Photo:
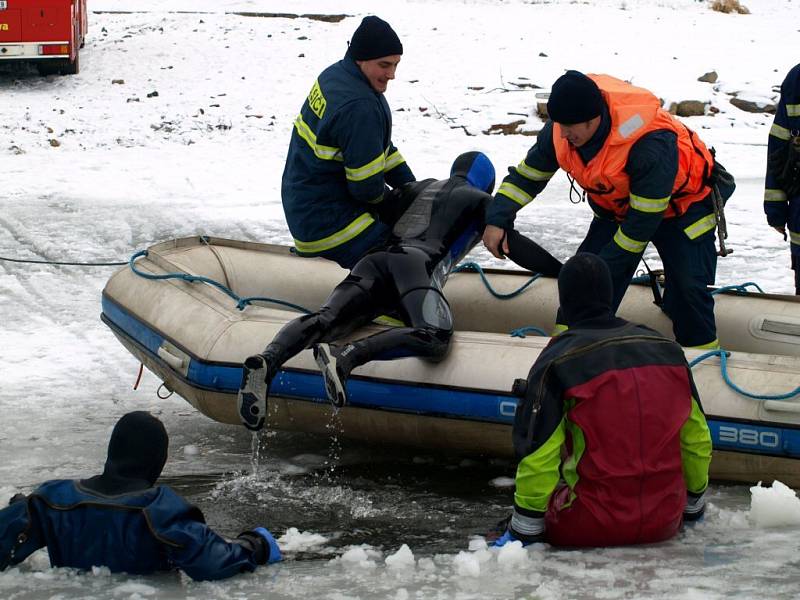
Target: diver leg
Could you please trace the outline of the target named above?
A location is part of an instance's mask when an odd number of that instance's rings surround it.
[[[512,229],[507,232],[507,241],[509,249],[508,257],[516,264],[534,273],[538,273],[546,277],[557,277],[561,267],[562,263],[541,246],[529,238]]]

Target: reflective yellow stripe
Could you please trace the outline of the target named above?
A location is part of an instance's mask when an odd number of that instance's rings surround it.
[[[776,124],[773,124],[770,130],[770,135],[782,140],[789,140],[791,136],[789,129],[787,129]]]
[[[395,150],[392,154],[388,155],[386,159],[384,168],[384,172],[387,172],[401,164],[405,162],[405,160],[398,150]]]
[[[294,124],[299,136],[306,141],[309,146],[317,157],[324,160],[332,160],[343,161],[343,157],[340,149],[338,148],[327,146],[317,144],[317,139],[315,134],[305,122],[302,117],[302,115],[298,115]]]
[[[800,104],[787,104],[786,107],[787,115],[790,117],[796,117],[800,116]]]
[[[788,232],[789,234],[791,244],[800,245],[800,232],[793,232],[790,229]]]
[[[385,163],[385,154],[381,153],[372,161],[358,168],[351,168],[345,167],[346,177],[348,181],[362,181],[378,173],[382,173],[384,171]]]
[[[534,181],[548,181],[556,172],[546,172],[533,168],[526,164],[524,160],[516,167],[518,173],[527,179]]]
[[[522,206],[527,205],[534,198],[532,196],[517,186],[507,182],[503,182],[498,190],[498,194],[502,194]]]
[[[653,198],[647,198],[631,194],[630,195],[630,206],[639,211],[647,213],[657,213],[665,211],[667,209],[670,198],[670,196],[655,199]]]
[[[764,198],[764,202],[783,202],[787,201],[787,197],[786,193],[782,190],[778,189],[765,189]]]
[[[715,338],[714,340],[705,344],[693,346],[690,346],[690,348],[700,350],[713,350],[720,349],[720,345],[719,340]]]
[[[645,241],[639,241],[625,235],[620,226],[617,231],[614,237],[615,243],[623,249],[631,253],[637,254],[643,252],[649,242]]]
[[[688,237],[692,240],[713,229],[716,225],[716,219],[713,213],[702,218],[685,228],[684,231]]]
[[[298,251],[305,254],[316,254],[331,249],[344,243],[352,239],[358,235],[374,222],[373,217],[368,213],[363,213],[344,228],[331,235],[319,240],[308,242],[301,241],[296,239],[294,241],[295,246]]]
[[[553,328],[550,335],[551,337],[555,337],[568,330],[568,326],[564,324],[556,323]]]

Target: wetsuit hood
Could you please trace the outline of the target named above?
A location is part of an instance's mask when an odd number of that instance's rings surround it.
[[[489,194],[493,192],[495,181],[495,170],[489,158],[483,153],[476,151],[471,151],[460,155],[456,158],[451,168],[451,176],[460,176],[465,178],[469,184]]]
[[[167,459],[168,443],[168,435],[161,421],[146,411],[135,411],[124,415],[115,425],[109,443],[107,460],[102,474],[80,482],[83,486],[105,495],[116,495],[149,488],[153,486],[159,477]]]
[[[582,322],[590,321],[599,322],[612,320],[615,316],[612,309],[613,293],[613,286],[610,271],[604,260],[596,255],[588,253],[579,253],[568,260],[561,269],[558,276],[558,287],[561,312],[566,325],[573,327]]]

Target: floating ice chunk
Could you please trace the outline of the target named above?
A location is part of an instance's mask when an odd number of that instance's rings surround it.
[[[184,446],[183,451],[184,455],[187,456],[195,456],[199,454],[200,453],[199,448],[195,445],[189,444],[191,445],[188,445]]]
[[[436,564],[432,558],[428,557],[424,557],[419,559],[417,563],[418,568],[423,571],[428,572],[433,572],[437,570]]]
[[[385,562],[387,567],[396,569],[411,568],[415,567],[415,557],[407,544],[403,544],[397,552],[386,557]]]
[[[296,527],[290,527],[285,534],[277,538],[278,543],[281,550],[289,552],[302,551],[321,545],[328,541],[324,536],[307,531],[301,532]]]
[[[476,577],[480,575],[480,562],[477,556],[473,553],[461,551],[453,558],[453,562],[456,573],[461,576],[467,576]]]
[[[141,583],[131,582],[126,582],[112,589],[111,592],[114,596],[120,595],[143,596],[153,596],[158,593],[158,589],[152,586]]]
[[[489,481],[490,485],[496,488],[513,488],[515,485],[515,479],[510,477],[502,476],[501,477],[497,477]]]
[[[770,488],[759,485],[750,488],[751,494],[751,501],[750,516],[751,520],[756,527],[765,528],[800,524],[800,499],[798,499],[795,491],[779,481],[775,480]]]
[[[484,538],[476,536],[470,539],[468,549],[473,552],[480,550],[484,550],[488,548],[488,544]]]
[[[509,570],[518,568],[525,565],[528,561],[528,557],[527,552],[523,546],[521,541],[516,540],[508,543],[501,547],[497,557],[498,564],[501,568]]]
[[[410,596],[408,590],[405,588],[402,588],[398,589],[395,595],[395,600],[408,600]]]
[[[371,569],[377,566],[376,565],[375,561],[370,559],[370,558],[365,547],[361,546],[356,546],[349,549],[341,555],[340,560],[345,567],[352,568]]]

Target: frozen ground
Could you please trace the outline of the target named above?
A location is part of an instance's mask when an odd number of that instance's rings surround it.
[[[146,374],[139,391],[131,391],[138,366],[98,320],[100,292],[112,269],[47,266],[0,262],[0,502],[46,478],[88,475],[101,467],[110,428],[123,412],[143,407],[161,416],[173,438],[165,479],[203,508],[210,522],[229,535],[260,523],[282,536],[290,560],[277,567],[218,584],[196,584],[174,575],[138,579],[49,569],[44,554],[0,575],[0,598],[511,598],[748,598],[760,595],[789,598],[797,596],[798,524],[769,529],[751,513],[748,487],[713,485],[707,520],[669,543],[652,547],[573,552],[540,547],[491,555],[472,539],[507,513],[512,492],[496,485],[513,474],[513,465],[369,450],[355,445],[286,434],[265,436],[256,478],[251,476],[251,438],[245,431],[209,422],[178,398],[157,399],[157,379]],[[283,243],[289,242],[279,203],[279,181],[292,121],[317,72],[339,57],[361,17],[375,8],[369,2],[330,2],[90,0],[90,11],[145,11],[93,14],[79,76],[41,78],[30,72],[0,73],[0,256],[65,261],[122,260],[156,241],[197,233]],[[607,72],[650,88],[667,101],[693,99],[711,102],[718,114],[687,119],[737,177],[739,189],[727,207],[732,256],[720,261],[718,284],[757,281],[766,291],[790,292],[787,245],[764,222],[761,205],[767,134],[772,118],[735,109],[728,95],[767,100],[797,58],[785,50],[797,47],[800,6],[791,0],[751,0],[749,16],[722,15],[693,0],[570,2],[439,1],[397,2],[379,12],[398,30],[405,47],[404,59],[387,95],[395,115],[395,141],[419,177],[443,177],[456,154],[472,148],[488,153],[499,172],[522,158],[534,138],[482,134],[492,126],[524,119],[523,130],[537,130],[534,84],[546,88],[565,68]],[[568,202],[566,180],[560,175],[518,221],[560,257],[567,257],[581,238],[590,212]],[[342,22],[244,16],[225,12],[346,13]],[[720,76],[717,86],[696,81],[713,68]],[[485,264],[498,264],[481,250],[474,257]]]

